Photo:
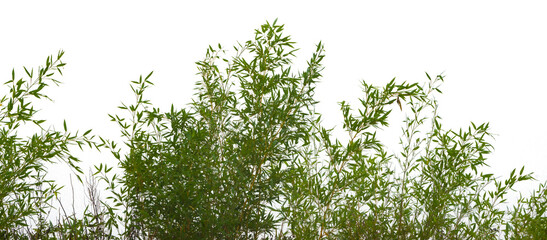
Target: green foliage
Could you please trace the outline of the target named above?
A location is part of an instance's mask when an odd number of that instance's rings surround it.
[[[503,209],[507,194],[520,182],[532,180],[531,173],[513,170],[504,181],[487,172],[486,157],[492,150],[489,124],[472,124],[465,129],[447,130],[443,128],[435,97],[444,78],[426,74],[427,80],[424,84],[391,81],[381,88],[363,82],[363,96],[355,108],[343,101],[340,105],[343,121],[342,127],[349,137],[342,138],[333,134],[334,129],[324,125],[315,109],[314,90],[323,70],[324,47],[320,42],[302,72],[291,69],[296,49],[289,36],[283,36],[283,26],[274,21],[257,28],[254,39],[227,50],[220,45],[207,49],[204,59],[197,62],[200,79],[192,103],[184,109],[173,106],[167,112],[156,108],[144,95],[146,89],[152,86],[151,73],[130,84],[137,101],[118,107],[125,113],[108,115],[120,128],[124,143],[99,138],[100,144],[93,142],[88,132],[81,136],[62,132],[43,131],[41,135],[23,141],[13,130],[22,122],[31,121],[39,125],[44,121],[31,120],[34,111],[22,96],[47,97],[39,92],[52,74],[63,63],[49,59],[37,80],[29,80],[27,85],[14,80],[9,82],[12,96],[2,98],[3,147],[0,186],[1,212],[0,229],[5,236],[23,236],[22,228],[29,224],[18,219],[38,218],[36,229],[27,233],[40,238],[85,239],[333,239],[547,239],[546,189],[544,184],[528,198],[521,198],[512,209]],[[67,213],[55,224],[40,217],[59,188],[45,178],[44,162],[62,159],[78,173],[77,160],[68,150],[68,144],[85,144],[95,147],[107,146],[123,173],[115,174],[112,167],[100,164],[86,182],[89,205],[81,219]],[[387,148],[377,137],[388,122],[392,109],[405,112],[399,149]],[[101,202],[95,178],[106,184],[107,198]]]
[[[510,214],[510,223],[505,230],[506,236],[510,236],[514,239],[545,239],[547,236],[547,216],[546,218],[547,210],[547,189],[545,184],[541,184],[538,190],[533,193],[531,197],[527,198],[520,198],[518,203]]]
[[[278,219],[269,210],[272,204],[279,201],[281,187],[288,177],[286,167],[298,157],[299,149],[309,141],[309,124],[312,119],[310,111],[315,103],[313,96],[314,84],[320,75],[323,46],[319,44],[305,71],[294,75],[290,67],[291,59],[295,50],[290,39],[281,34],[283,27],[275,23],[262,26],[255,34],[255,39],[235,48],[236,56],[229,58],[221,57],[226,51],[221,47],[208,49],[204,60],[197,62],[201,80],[197,86],[198,93],[188,110],[176,110],[174,106],[166,114],[151,106],[141,93],[151,84],[148,76],[132,83],[132,88],[138,100],[134,105],[119,107],[130,112],[130,118],[111,116],[122,129],[129,151],[125,156],[115,153],[125,174],[121,182],[125,187],[120,194],[119,202],[128,205],[126,213],[130,234],[163,238],[201,238],[244,239],[273,234]],[[218,64],[227,64],[226,71],[220,71]]]
[[[51,231],[46,224],[46,219],[51,202],[61,188],[52,181],[47,179],[47,164],[54,163],[61,161],[69,165],[75,173],[81,173],[80,167],[76,164],[80,161],[68,150],[70,145],[98,147],[88,135],[89,131],[82,135],[67,132],[67,123],[63,123],[64,131],[58,131],[43,127],[45,120],[36,119],[37,110],[33,108],[32,101],[36,99],[47,98],[43,91],[49,84],[56,84],[60,82],[54,79],[56,73],[62,74],[61,70],[65,64],[61,61],[62,51],[55,58],[51,56],[47,58],[46,63],[36,71],[25,68],[26,77],[17,80],[14,69],[10,80],[5,83],[9,90],[9,94],[1,98],[0,103],[0,199],[0,238],[5,238],[20,231],[36,227],[36,232]],[[18,134],[21,129],[28,130],[35,126],[36,131],[27,135]]]
[[[289,233],[299,239],[437,239],[494,238],[504,221],[505,212],[496,207],[498,203],[503,202],[503,196],[518,182],[528,180],[532,176],[523,173],[523,169],[516,175],[514,170],[504,183],[494,179],[491,174],[483,174],[478,168],[485,165],[485,155],[490,153],[491,145],[487,142],[489,135],[488,124],[473,125],[466,130],[446,131],[442,129],[440,119],[436,114],[437,104],[431,94],[438,91],[438,84],[444,79],[439,75],[424,87],[414,85],[395,85],[392,80],[382,90],[364,84],[365,98],[361,100],[362,106],[358,109],[359,115],[353,115],[348,105],[342,102],[341,106],[345,121],[344,127],[351,139],[345,144],[332,138],[329,130],[321,127],[318,120],[315,125],[317,145],[300,161],[293,164],[300,177],[287,185],[287,201],[281,211],[289,223]],[[404,121],[405,125],[401,139],[402,151],[397,155],[389,155],[376,138],[376,132],[379,126],[387,126],[386,116],[389,112],[383,108],[394,102],[396,98],[406,98],[411,112]],[[487,184],[495,184],[495,190],[486,190]],[[399,165],[395,167],[390,166],[392,158]],[[427,109],[431,110],[430,116],[422,116]],[[327,161],[321,161],[323,156],[327,156]]]

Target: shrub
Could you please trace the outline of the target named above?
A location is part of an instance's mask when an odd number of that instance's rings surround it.
[[[464,129],[448,130],[443,128],[435,96],[441,92],[442,75],[427,78],[424,84],[391,81],[381,88],[363,82],[363,95],[357,108],[341,101],[342,129],[349,137],[334,136],[333,129],[324,125],[315,109],[314,89],[323,69],[324,47],[319,43],[303,71],[299,73],[291,67],[296,49],[290,37],[283,35],[283,26],[274,21],[263,25],[255,31],[255,39],[235,46],[232,53],[220,45],[208,48],[204,59],[197,62],[200,77],[192,103],[185,108],[171,107],[170,111],[161,111],[145,98],[144,91],[152,85],[151,73],[130,83],[137,102],[119,106],[126,114],[108,115],[118,124],[125,139],[123,143],[102,139],[97,144],[86,133],[81,136],[61,132],[42,139],[58,139],[48,145],[56,155],[47,155],[52,151],[44,147],[31,148],[35,158],[25,156],[26,145],[41,140],[23,141],[11,133],[18,120],[29,121],[34,110],[21,100],[11,100],[36,91],[19,89],[24,85],[12,79],[12,98],[3,98],[2,123],[4,127],[1,177],[15,175],[19,191],[3,180],[0,190],[2,217],[0,228],[5,236],[23,236],[22,227],[28,225],[17,216],[38,218],[39,226],[50,226],[27,231],[28,235],[63,238],[174,239],[511,239],[547,239],[546,190],[544,183],[529,198],[521,198],[512,209],[503,209],[507,194],[517,183],[534,179],[522,169],[512,171],[507,179],[502,180],[487,172],[486,158],[492,150],[489,123],[472,124]],[[87,182],[90,204],[81,219],[67,214],[56,225],[38,216],[58,189],[52,182],[43,190],[45,170],[41,162],[57,157],[65,160],[77,172],[81,172],[66,146],[84,143],[97,148],[104,146],[110,150],[124,174],[111,174],[112,167],[100,164]],[[376,135],[387,126],[392,109],[405,112],[399,152],[384,146]],[[99,201],[95,177],[107,185],[108,201]],[[31,168],[21,175],[15,167],[28,159],[35,159]],[[55,71],[62,66],[48,58],[46,66]],[[40,79],[52,76],[47,70],[40,70]],[[30,171],[40,172],[38,179],[31,176]],[[16,104],[23,110],[11,111]]]
[[[439,87],[444,79],[441,75],[432,78],[427,74],[427,82],[423,86],[416,83],[396,83],[394,79],[382,88],[363,83],[364,93],[360,107],[354,110],[345,101],[340,104],[344,120],[343,127],[350,137],[347,141],[336,138],[321,122],[321,115],[314,111],[315,101],[313,97],[316,82],[322,75],[323,44],[319,43],[305,71],[293,75],[291,66],[295,49],[289,37],[282,35],[283,26],[275,23],[262,25],[255,33],[255,39],[236,46],[234,56],[230,58],[222,47],[208,49],[204,60],[197,62],[200,77],[195,97],[189,108],[179,110],[172,106],[170,112],[162,112],[143,97],[144,90],[151,85],[150,75],[132,83],[132,88],[138,100],[134,105],[119,107],[129,112],[130,118],[111,116],[121,127],[129,150],[123,157],[118,150],[113,151],[126,175],[119,180],[123,187],[116,200],[125,206],[127,236],[135,237],[229,239],[287,238],[306,239],[429,239],[492,238],[501,237],[500,229],[505,229],[505,238],[514,238],[524,230],[544,235],[545,208],[526,207],[536,219],[525,218],[537,224],[532,227],[521,222],[522,204],[512,212],[501,209],[505,196],[516,183],[532,179],[531,174],[513,170],[507,180],[499,180],[482,170],[486,169],[486,157],[492,150],[489,124],[472,124],[466,130],[443,130],[434,95],[441,92]],[[376,132],[386,126],[391,107],[404,104],[408,114],[404,122],[400,153],[392,155],[376,136]],[[546,197],[543,191],[520,203],[536,202]]]
[[[54,232],[56,227],[47,221],[52,201],[57,200],[57,193],[62,188],[47,178],[47,166],[59,162],[63,162],[70,166],[73,173],[82,173],[78,164],[79,160],[68,150],[71,145],[97,147],[96,143],[92,141],[93,136],[89,136],[90,130],[82,134],[68,132],[66,122],[63,123],[63,131],[54,130],[44,127],[45,120],[35,118],[37,111],[32,104],[35,99],[49,98],[42,92],[48,85],[60,83],[53,78],[58,74],[62,74],[62,69],[65,64],[60,60],[64,52],[60,51],[56,57],[51,56],[47,58],[45,65],[38,68],[36,72],[24,68],[27,77],[16,79],[15,70],[12,71],[11,79],[4,84],[9,87],[9,94],[0,98],[0,214],[0,238],[4,239],[21,237],[25,235],[34,236],[46,235]],[[23,130],[23,135],[19,132]],[[80,175],[76,174],[80,180]]]

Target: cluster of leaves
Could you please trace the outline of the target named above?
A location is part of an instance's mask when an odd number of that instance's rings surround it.
[[[291,67],[296,49],[289,36],[283,36],[283,26],[275,22],[262,25],[256,30],[254,39],[234,47],[232,57],[226,57],[231,50],[209,47],[203,60],[197,63],[200,78],[193,101],[188,108],[179,109],[174,106],[164,113],[144,97],[144,91],[152,85],[151,73],[130,84],[137,100],[132,104],[119,106],[127,115],[108,115],[119,125],[124,143],[101,139],[97,144],[86,133],[82,135],[46,130],[28,140],[22,140],[13,133],[19,122],[31,121],[40,126],[44,122],[31,119],[35,110],[23,101],[25,96],[46,97],[39,93],[48,80],[56,83],[50,72],[64,65],[49,58],[37,80],[20,81],[10,80],[12,96],[2,98],[2,126],[6,126],[2,133],[0,197],[0,234],[13,236],[20,233],[31,218],[37,218],[37,229],[26,234],[57,238],[128,239],[499,239],[547,239],[547,190],[544,184],[528,198],[521,198],[512,209],[503,209],[507,194],[519,182],[534,179],[523,169],[513,170],[507,179],[501,180],[486,172],[486,156],[492,151],[489,124],[473,124],[465,129],[445,130],[437,113],[438,104],[435,98],[444,76],[428,77],[424,84],[391,81],[381,88],[363,82],[363,97],[355,110],[346,102],[340,102],[344,130],[350,138],[338,138],[333,133],[334,128],[325,127],[315,109],[314,88],[321,75],[324,50],[320,42],[303,72],[295,72]],[[41,217],[59,187],[44,179],[46,169],[43,164],[58,159],[65,160],[78,174],[77,159],[67,150],[70,144],[87,144],[95,148],[106,146],[118,161],[122,174],[114,174],[111,167],[99,164],[87,182],[89,203],[82,218],[66,214],[55,225]],[[388,125],[388,118],[395,105],[408,114],[403,122],[400,150],[395,153],[380,142],[377,132]],[[95,177],[106,184],[107,200],[101,201]]]
[[[440,119],[437,115],[437,104],[431,93],[440,92],[438,86],[443,80],[442,75],[432,79],[428,74],[429,81],[423,88],[415,84],[397,85],[392,81],[381,89],[363,83],[365,95],[360,101],[362,105],[358,110],[358,116],[352,113],[349,105],[342,101],[341,108],[344,119],[344,128],[351,138],[344,145],[341,140],[332,139],[331,129],[326,129],[315,121],[315,144],[300,161],[292,164],[299,178],[293,178],[294,182],[286,184],[286,201],[281,211],[289,226],[288,233],[298,239],[482,239],[496,239],[502,226],[506,228],[505,237],[511,238],[507,231],[514,223],[506,219],[506,212],[497,206],[505,201],[504,197],[516,183],[532,179],[531,175],[523,173],[523,167],[518,174],[513,170],[507,180],[499,181],[489,174],[478,171],[486,166],[485,155],[491,152],[491,146],[487,141],[490,135],[487,124],[476,125],[472,123],[468,130],[446,131],[442,129]],[[399,99],[407,100],[411,112],[405,120],[400,143],[402,149],[399,155],[389,155],[376,137],[376,131],[382,126],[387,126],[387,116],[390,111],[383,109]],[[532,215],[537,223],[546,220],[544,208]],[[545,237],[544,225],[530,231]],[[495,185],[494,189],[489,190],[488,185]],[[428,109],[432,114],[423,116]],[[534,201],[540,200],[533,196]],[[394,161],[397,165],[391,166]]]
[[[173,107],[166,114],[151,106],[148,100],[144,100],[142,93],[150,84],[149,75],[134,82],[132,88],[137,98],[136,104],[120,107],[130,112],[130,118],[111,116],[121,127],[123,136],[127,138],[128,153],[124,156],[118,152],[113,151],[125,173],[121,182],[124,187],[118,195],[117,202],[126,204],[127,229],[133,234],[162,238],[245,239],[272,233],[278,220],[269,209],[280,198],[282,184],[289,177],[286,167],[297,159],[300,147],[309,141],[310,110],[315,103],[313,96],[314,83],[320,75],[323,47],[319,44],[304,73],[293,74],[290,64],[294,51],[290,38],[280,35],[283,27],[274,23],[261,26],[256,32],[255,39],[235,47],[236,56],[230,59],[220,57],[226,51],[219,45],[217,50],[211,47],[207,51],[205,59],[197,63],[201,80],[197,86],[198,92],[189,110],[177,110]],[[219,71],[219,61],[227,65],[226,71]]]
[[[62,74],[62,68],[66,65],[60,60],[64,52],[60,51],[56,57],[51,56],[47,58],[45,65],[38,68],[36,72],[24,68],[26,77],[17,79],[13,69],[11,79],[4,84],[9,88],[9,93],[0,99],[0,239],[14,238],[24,232],[31,236],[46,234],[65,233],[64,224],[54,225],[47,222],[53,200],[58,200],[58,192],[62,188],[47,178],[47,166],[59,162],[67,164],[80,180],[81,168],[77,165],[80,160],[68,150],[71,145],[82,147],[87,145],[92,148],[100,147],[94,142],[89,130],[82,134],[68,132],[66,122],[63,123],[63,130],[59,131],[49,128],[44,128],[45,121],[36,117],[37,110],[32,107],[32,100],[44,98],[49,99],[42,91],[50,84],[58,85],[59,81],[54,79],[56,73]],[[30,132],[31,128],[36,130]],[[22,135],[20,130],[24,130]]]

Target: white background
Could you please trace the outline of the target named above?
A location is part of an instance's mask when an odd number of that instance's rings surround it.
[[[22,66],[33,67],[43,64],[45,58],[61,49],[67,51],[63,59],[67,63],[60,87],[48,88],[46,92],[55,102],[39,102],[41,117],[48,119],[49,123],[60,129],[65,118],[71,130],[94,129],[94,133],[113,139],[119,139],[119,129],[108,118],[107,113],[122,113],[115,108],[123,101],[131,103],[133,99],[128,83],[154,70],[152,80],[156,85],[147,94],[155,105],[166,109],[172,103],[181,108],[189,102],[198,76],[195,62],[203,58],[207,47],[219,43],[227,47],[252,39],[255,27],[278,18],[301,50],[295,63],[301,69],[319,40],[326,44],[325,75],[317,87],[318,111],[326,115],[325,124],[341,126],[338,102],[344,100],[354,101],[361,96],[360,80],[382,85],[395,77],[401,81],[425,81],[425,71],[433,75],[444,73],[446,81],[442,88],[444,94],[438,98],[445,128],[467,127],[471,121],[478,123],[489,122],[496,137],[493,143],[496,151],[488,158],[493,172],[500,176],[507,176],[510,170],[525,165],[542,182],[547,180],[547,102],[545,97],[547,57],[547,5],[541,1],[364,1],[360,3],[340,1],[195,1],[191,3],[172,1],[6,1],[0,2],[0,81],[10,80],[12,67],[16,69],[17,76],[24,77]],[[87,164],[114,161],[107,152],[80,155]],[[55,178],[66,180],[69,175],[64,167],[55,167],[51,169]],[[395,125],[388,132],[393,135],[386,144],[398,143],[399,127]],[[390,121],[401,122],[407,108],[401,113],[397,108]],[[538,184],[519,185],[525,195]],[[8,89],[1,85],[0,92],[5,93]]]

